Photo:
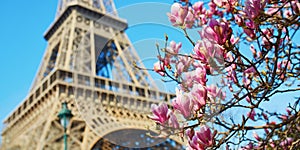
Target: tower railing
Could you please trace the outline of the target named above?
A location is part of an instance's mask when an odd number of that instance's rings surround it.
[[[26,117],[30,111],[34,109],[35,104],[37,104],[41,99],[41,95],[42,95],[52,89],[56,86],[63,85],[67,85],[74,90],[79,89],[90,89],[90,94],[97,92],[106,93],[106,98],[101,98],[99,97],[94,99],[102,99],[103,105],[122,106],[125,108],[129,108],[130,99],[132,99],[138,103],[140,103],[141,108],[149,108],[148,110],[142,110],[145,112],[150,112],[150,106],[155,103],[159,103],[163,101],[169,103],[173,96],[173,95],[166,92],[159,91],[155,89],[151,89],[143,86],[139,86],[131,83],[124,83],[106,78],[98,76],[90,76],[90,74],[76,73],[77,77],[78,82],[74,84],[74,75],[75,73],[67,70],[59,69],[55,69],[43,80],[15,110],[5,121],[6,126],[3,130],[3,132],[17,124],[17,122]],[[129,99],[124,106],[125,101],[122,100],[123,104],[109,99],[109,95],[125,97],[125,99]],[[74,95],[74,91],[66,93],[69,95]],[[75,95],[75,97],[82,96],[80,95]]]
[[[60,18],[58,17],[65,12],[68,7],[69,7],[77,5],[85,7],[97,12],[102,13],[107,15],[118,16],[118,14],[115,7],[113,2],[110,0],[92,0],[94,1],[88,0],[66,0],[68,1],[61,0],[59,3],[57,10],[56,18]]]

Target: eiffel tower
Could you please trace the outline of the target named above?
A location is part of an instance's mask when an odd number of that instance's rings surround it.
[[[147,135],[148,131],[146,127],[156,126],[147,117],[150,113],[150,104],[157,104],[163,101],[170,102],[172,95],[161,91],[157,88],[146,70],[134,69],[135,61],[140,59],[124,31],[128,26],[125,20],[118,17],[113,0],[61,0],[58,4],[57,13],[54,22],[46,32],[44,36],[48,43],[43,59],[29,94],[19,106],[4,121],[5,127],[2,133],[2,150],[59,150],[64,148],[63,138],[64,128],[59,122],[58,114],[62,107],[62,103],[66,103],[73,115],[67,127],[68,142],[68,149],[73,150],[100,150],[137,148],[150,149],[182,149],[183,141],[176,136],[171,136],[167,139],[152,138]],[[143,67],[142,62],[138,65]],[[155,135],[156,131],[150,133]]]

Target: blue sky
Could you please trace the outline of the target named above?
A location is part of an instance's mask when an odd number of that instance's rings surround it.
[[[21,1],[16,3],[15,1],[3,1],[0,7],[0,17],[2,20],[0,26],[1,30],[0,41],[1,44],[0,49],[1,53],[0,57],[1,71],[0,77],[1,81],[0,88],[0,97],[1,101],[0,110],[0,120],[2,121],[26,96],[38,67],[46,46],[46,42],[43,38],[43,34],[52,21],[54,17],[56,9],[56,1],[43,1],[33,0],[31,1]]]
[[[30,1],[21,1],[17,2],[13,1],[3,1],[0,7],[0,17],[2,21],[0,25],[1,32],[0,37],[0,49],[1,53],[0,57],[1,71],[0,77],[1,81],[0,88],[0,97],[1,101],[0,110],[0,120],[3,121],[24,99],[27,95],[36,73],[43,56],[47,43],[43,38],[43,34],[54,20],[57,6],[57,0],[39,1],[41,0],[32,0]],[[166,13],[170,8],[170,6],[166,4],[171,4],[173,0],[132,0],[128,1],[120,0],[115,0],[116,7],[120,10],[120,16],[127,19],[129,23],[129,27],[127,32],[133,44],[136,48],[139,54],[144,54],[140,57],[146,62],[150,60],[150,64],[154,61],[149,59],[155,57],[156,52],[155,47],[155,42],[164,38],[164,33],[174,32],[169,36],[178,37],[183,34],[182,33],[171,27],[167,19]],[[157,6],[154,2],[164,3],[158,12],[157,8],[153,8]],[[145,4],[140,4],[144,2],[153,2]],[[1,122],[0,129],[3,127]]]

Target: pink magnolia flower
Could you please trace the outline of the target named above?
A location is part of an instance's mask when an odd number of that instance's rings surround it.
[[[213,84],[207,87],[208,93],[209,96],[213,99],[217,98],[218,97],[222,99],[225,99],[223,91],[216,86],[216,85]]]
[[[265,37],[263,37],[262,40],[262,46],[268,50],[270,50],[272,47],[272,43],[270,43],[274,40],[270,39],[269,40]]]
[[[206,13],[208,18],[213,18],[214,14],[216,16],[219,16],[221,19],[223,16],[223,12],[221,10],[217,9],[217,5],[212,1],[211,0],[208,4],[209,8],[207,11],[207,13]]]
[[[249,87],[251,83],[253,76],[257,75],[257,73],[254,67],[251,67],[247,69],[243,72],[243,82],[246,87]]]
[[[248,116],[251,120],[255,121],[255,117],[256,113],[254,110],[255,109],[251,110],[251,111],[247,113],[247,118]]]
[[[194,22],[195,19],[191,9],[189,10],[190,9],[186,6],[183,6],[179,3],[174,3],[171,7],[171,13],[169,13],[167,14],[169,18],[169,19],[173,26],[184,26],[185,24],[185,27],[190,28],[193,26]]]
[[[159,61],[155,63],[154,66],[154,71],[161,75],[162,76],[166,75],[165,74],[165,72],[164,65],[162,64],[163,63]]]
[[[256,27],[253,21],[249,21],[247,22],[246,23],[246,28],[245,26],[244,31],[246,34],[247,35],[252,39],[254,39],[256,37],[255,30]]]
[[[192,108],[196,111],[200,110],[202,107],[206,105],[207,95],[207,91],[205,87],[200,84],[194,84],[194,85],[190,93],[194,103],[194,108]]]
[[[203,26],[203,25],[207,24],[208,20],[207,21],[207,16],[204,14],[200,15],[194,19],[199,20],[197,25],[199,26]]]
[[[285,148],[291,145],[293,141],[293,138],[287,137],[289,138],[287,138],[280,143],[280,147],[281,146]]]
[[[194,135],[193,138],[190,140],[188,140],[188,145],[186,149],[187,150],[205,150],[205,147],[204,146],[199,144],[196,137]]]
[[[202,126],[200,129],[200,131],[196,131],[194,137],[193,136],[193,141],[197,141],[198,144],[203,146],[204,147],[208,147],[213,145],[214,143],[214,137],[216,133],[215,131],[214,135],[209,128],[208,126]]]
[[[244,11],[246,15],[249,19],[253,20],[260,15],[266,5],[267,1],[268,0],[246,0],[245,3],[245,7]]]
[[[207,62],[211,67],[215,68],[217,67],[214,63],[208,63],[210,62],[212,62],[212,60],[217,61],[220,63],[223,63],[224,61],[223,47],[222,47],[214,42],[212,42],[207,39],[203,39],[202,41],[197,42],[197,43],[194,48],[194,51],[197,57],[195,58],[201,61],[202,63],[207,64]]]
[[[149,115],[148,117],[153,120],[157,123],[161,125],[166,126],[173,128],[179,128],[179,124],[177,119],[173,112],[169,109],[168,108],[167,104],[163,103],[162,103],[158,105],[154,104],[151,105],[151,108],[153,115]]]
[[[182,45],[182,43],[181,42],[177,43],[175,41],[171,41],[168,49],[171,53],[176,54],[178,54],[180,49],[181,49]]]
[[[250,47],[250,49],[254,57],[255,59],[257,55],[257,52],[253,44],[251,44]]]
[[[213,1],[217,6],[222,7],[225,5],[226,5],[226,1],[222,0],[213,0]]]
[[[246,99],[247,102],[250,103],[251,103],[251,100],[249,96],[247,96]]]
[[[240,26],[242,26],[244,22],[244,21],[240,15],[235,15],[234,18],[235,18],[235,22]]]
[[[281,16],[281,12],[280,9],[281,5],[280,7],[279,5],[275,3],[275,4],[270,5],[270,7],[266,10],[265,14],[267,14],[271,16]]]
[[[208,18],[212,18],[213,15],[218,13],[217,6],[214,2],[210,1],[212,2],[209,2],[208,6],[209,4],[209,9],[207,11],[207,16]]]
[[[206,68],[203,66],[199,67],[197,67],[193,73],[194,73],[193,76],[193,80],[196,82],[201,84],[202,85],[206,85],[207,80],[206,77]]]
[[[283,60],[282,63],[283,67],[287,67],[288,70],[292,69],[291,68],[291,62],[287,60]]]
[[[280,71],[282,64],[281,62],[277,62],[277,69],[279,69]]]
[[[199,32],[202,39],[207,39],[212,42],[216,42],[218,44],[223,45],[225,44],[231,29],[228,24],[227,22],[223,21],[220,22],[214,19],[211,19],[208,26],[206,26]]]
[[[271,7],[266,10],[266,14],[272,15],[278,15],[281,13],[277,10],[279,10],[278,5],[276,4],[271,5],[274,7]],[[275,14],[275,13],[276,13],[277,14]]]
[[[269,129],[268,128],[264,128],[265,133],[268,134],[269,134]]]
[[[234,66],[230,66],[224,69],[226,70],[228,74],[227,73],[227,77],[230,81],[234,81],[232,82],[237,83],[238,82],[236,73],[234,69],[236,68],[234,68],[235,64]]]
[[[295,13],[298,14],[300,13],[300,2],[298,1],[297,3],[297,0],[293,0],[292,3],[292,8]]]
[[[275,148],[276,145],[275,144],[273,140],[271,138],[269,141],[269,145],[273,148]]]
[[[250,73],[252,75],[256,73],[256,71],[254,67],[251,67],[247,69],[242,73],[247,74],[249,75]]]
[[[262,113],[263,118],[266,120],[268,120],[269,119],[267,115],[268,114]]]
[[[190,28],[192,28],[195,22],[194,13],[193,15],[192,10],[189,10],[187,15],[184,21],[185,25],[185,27]]]
[[[282,115],[278,117],[283,120],[287,120],[288,118],[289,117],[285,115]]]
[[[189,140],[192,140],[193,136],[194,136],[195,132],[193,128],[189,128],[186,130],[186,134]]]
[[[188,141],[189,145],[188,149],[189,148],[192,150],[205,150],[206,149],[203,144],[200,144],[196,136],[193,136],[192,140]]]
[[[261,138],[260,138],[258,134],[254,131],[253,133],[253,137],[258,141],[260,141]]]
[[[207,78],[206,77],[206,69],[204,65],[200,66],[198,66],[195,70],[187,72],[186,71],[183,75],[183,83],[182,81],[183,86],[192,88],[194,84],[198,83],[202,85],[206,85]]]
[[[169,119],[169,116],[168,115],[170,110],[168,108],[167,104],[163,103],[159,104],[161,105],[152,104],[151,107],[151,108],[153,115],[149,116],[148,117],[153,120],[157,123],[162,124],[160,125],[164,125]]]
[[[180,56],[176,57],[179,59],[175,62],[177,74],[180,75],[184,72],[187,72],[190,65],[191,64],[193,63],[193,59],[192,59],[188,57]]]
[[[166,52],[165,57],[163,57],[159,56],[161,55],[157,56],[159,61],[160,61],[161,65],[162,68],[160,68],[164,70],[161,70],[163,73],[165,68],[163,67],[166,67],[170,65],[171,61],[171,59],[172,55],[171,55],[167,53]]]
[[[262,58],[262,52],[259,51],[257,54],[257,58]]]
[[[195,3],[194,3],[192,7],[194,11],[194,13],[195,19],[199,20],[199,21],[198,25],[201,26],[207,23],[207,19],[206,12],[207,12],[204,6],[204,3],[200,1],[199,1]]]
[[[213,2],[217,5],[222,8],[225,8],[227,12],[233,11],[232,10],[232,8],[236,5],[237,1],[238,0],[213,0]]]
[[[286,109],[286,113],[287,111],[288,115],[291,115],[291,110],[287,108]]]
[[[206,8],[205,10],[204,3],[201,1],[197,1],[199,2],[194,3],[192,7],[193,7],[194,12],[196,16],[203,14],[207,13],[206,12]]]
[[[287,18],[289,18],[293,16],[292,11],[290,10],[284,10],[284,16]]]
[[[245,87],[250,88],[251,80],[250,81],[249,77],[245,77],[245,75],[242,79],[242,81]]]
[[[235,38],[233,34],[230,39],[231,44],[233,45],[239,42],[240,38],[239,37]]]
[[[243,147],[242,148],[241,150],[253,150],[254,148],[254,146],[252,142],[250,142],[250,143]]]
[[[267,29],[262,29],[262,32],[269,38],[271,38],[272,37],[274,33],[274,29],[270,28],[265,28]]]
[[[181,90],[177,89],[176,90],[176,98],[173,99],[172,104],[175,110],[178,110],[184,117],[188,119],[191,115],[192,114],[193,102],[188,95],[183,93]]]
[[[171,13],[169,13],[167,14],[173,26],[182,26],[184,23],[184,21],[188,13],[188,7],[185,7],[183,6],[179,3],[174,3],[171,7]]]
[[[210,48],[205,49],[205,48],[202,44],[205,42],[199,42],[195,45],[194,50],[193,48],[195,55],[196,53],[195,59],[199,60],[203,63],[208,63],[207,58],[206,59],[207,55],[207,54],[206,50]]]
[[[186,67],[182,62],[178,62],[176,65],[176,69],[177,73],[176,71],[177,75],[181,75],[182,73],[182,71],[183,73]]]
[[[168,123],[168,127],[174,128],[177,129],[179,128],[179,124],[177,118],[173,112],[171,111],[170,110],[168,114],[169,118]]]

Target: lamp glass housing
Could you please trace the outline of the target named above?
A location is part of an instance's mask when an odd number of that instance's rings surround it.
[[[65,101],[63,104],[62,102],[62,108],[58,115],[58,116],[60,120],[61,125],[66,129],[69,124],[70,120],[73,115],[72,116],[71,110],[68,109],[67,104]]]

